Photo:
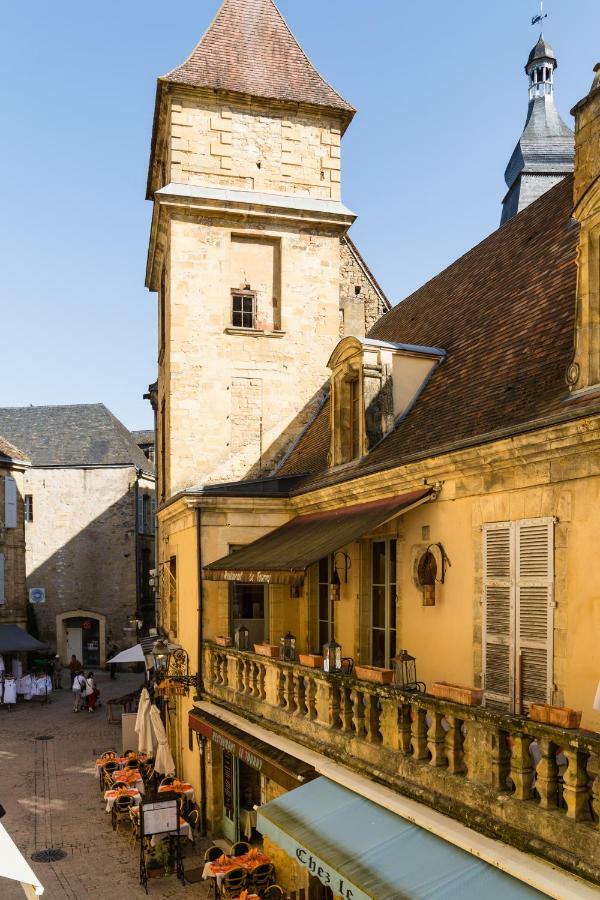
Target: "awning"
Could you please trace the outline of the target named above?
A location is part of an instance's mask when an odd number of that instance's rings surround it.
[[[141,643],[120,652],[110,659],[108,660],[108,664],[126,663],[145,662],[145,656]]]
[[[315,876],[337,896],[351,900],[421,900],[438,898],[459,897],[463,900],[540,898],[545,895],[496,868],[325,777],[320,778],[276,799],[258,810],[257,830],[275,843],[289,856]]]
[[[26,896],[31,900],[44,893],[44,889],[31,868],[4,827],[0,823],[0,878],[5,878],[14,881],[20,882]],[[0,889],[0,894],[4,893]]]
[[[297,517],[254,542],[204,567],[202,576],[208,580],[221,580],[237,582],[272,584],[301,584],[308,567],[401,514],[427,501],[432,494],[431,487],[391,498],[334,509]]]
[[[264,775],[289,791],[316,777],[315,769],[303,762],[246,733],[208,713],[192,710],[189,714],[189,727],[240,759],[244,763]]]
[[[13,653],[47,649],[47,645],[32,637],[27,631],[15,624],[0,624],[0,653]]]

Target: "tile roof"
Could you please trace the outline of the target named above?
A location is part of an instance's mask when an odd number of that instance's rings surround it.
[[[138,445],[154,445],[155,441],[155,433],[153,429],[145,430],[134,430],[130,432],[133,438]]]
[[[355,110],[318,73],[294,37],[273,0],[225,0],[205,34],[186,61],[160,80],[196,87],[205,87],[271,99],[318,105],[342,111],[351,118]]]
[[[67,467],[127,465],[135,465],[148,474],[153,474],[153,468],[126,427],[102,404],[14,407],[0,408],[0,432],[25,449],[34,466],[62,466]]]
[[[25,462],[29,462],[29,458],[26,454],[0,435],[0,457],[2,457]]]
[[[576,291],[576,251],[580,226],[571,218],[573,179],[570,175],[550,191],[381,318],[368,335],[378,339],[419,344],[431,344],[447,350],[447,360],[438,367],[414,407],[367,456],[342,470],[327,470],[329,443],[329,405],[328,401],[277,474],[312,473],[299,490],[306,490],[447,452],[458,446],[470,446],[496,439],[501,433],[517,434],[550,422],[578,418],[590,412],[600,412],[600,399],[569,403],[564,374],[572,358]]]

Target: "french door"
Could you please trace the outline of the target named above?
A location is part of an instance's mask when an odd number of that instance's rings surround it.
[[[550,517],[484,525],[484,596],[482,657],[485,706],[520,713],[532,702],[551,703],[553,691],[554,547],[554,520]]]
[[[392,658],[396,655],[396,553],[397,543],[396,539],[373,540],[371,547],[371,589],[370,654],[371,666],[390,668]]]

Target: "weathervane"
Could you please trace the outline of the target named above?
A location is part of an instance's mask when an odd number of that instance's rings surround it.
[[[541,25],[544,19],[548,18],[548,14],[543,12],[543,0],[540,0],[540,13],[532,18],[531,22],[532,26],[539,24]]]

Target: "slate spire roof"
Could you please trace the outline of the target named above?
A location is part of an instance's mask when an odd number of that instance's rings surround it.
[[[126,427],[102,404],[82,404],[76,405],[12,407],[0,408],[0,432],[6,439],[22,448],[31,460],[33,466],[48,467],[74,467],[134,465],[149,474],[153,474],[153,468]]]
[[[503,224],[543,194],[574,169],[574,134],[562,119],[555,105],[554,94],[553,73],[558,64],[554,51],[541,34],[538,42],[530,52],[526,68],[528,75],[542,60],[550,62],[545,68],[551,78],[541,88],[540,92],[530,85],[530,98],[525,126],[508,164],[505,174],[508,191],[504,199],[501,224]]]
[[[209,28],[186,61],[166,75],[160,80],[198,87],[205,87],[271,99],[318,105],[341,111],[351,117],[355,110],[318,73],[294,37],[273,0],[224,0]]]

